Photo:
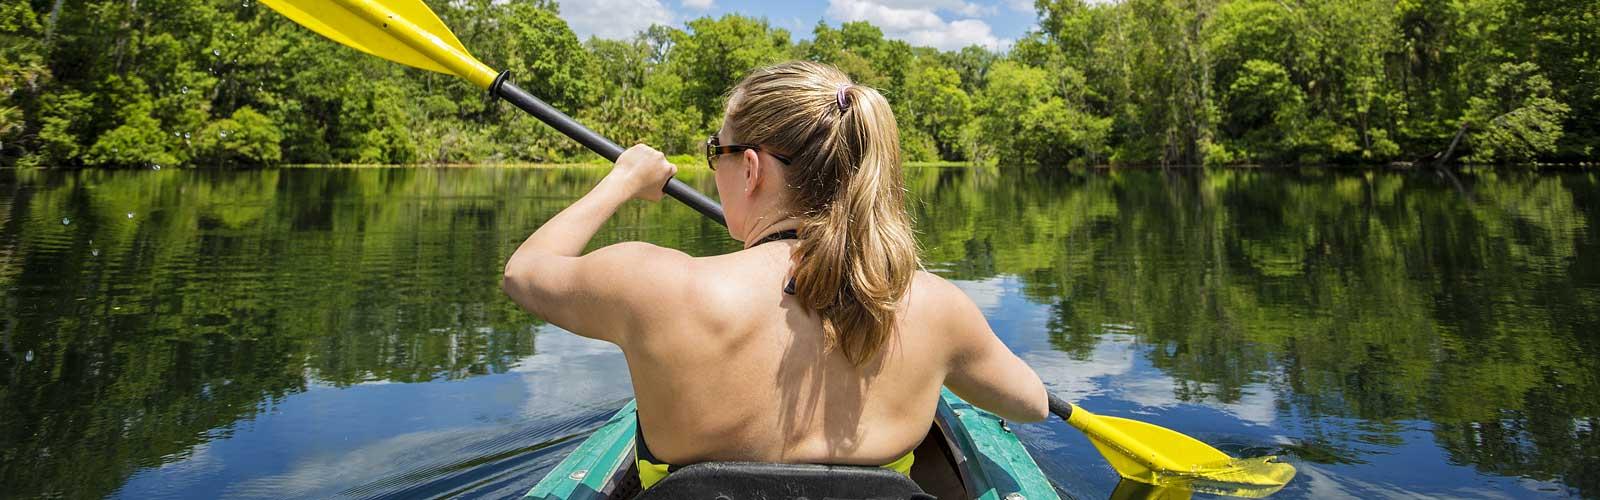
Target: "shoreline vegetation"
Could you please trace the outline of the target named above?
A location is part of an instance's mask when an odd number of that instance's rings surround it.
[[[1465,0],[1454,2],[1267,0],[1037,0],[1037,27],[1002,50],[973,46],[947,52],[890,39],[869,22],[817,23],[809,34],[795,34],[746,16],[701,17],[677,26],[653,26],[627,39],[580,39],[567,27],[554,0],[427,2],[481,60],[512,72],[533,93],[621,144],[647,143],[671,155],[694,157],[720,118],[723,93],[751,69],[782,60],[805,59],[830,63],[889,96],[900,124],[904,154],[909,161],[1065,167],[1363,165],[1424,167],[1445,164],[1593,164],[1600,155],[1600,3],[1547,0]],[[250,0],[40,1],[0,0],[0,166],[143,167],[168,166],[328,164],[589,164],[593,156],[565,137],[454,77],[402,67],[326,41]]]

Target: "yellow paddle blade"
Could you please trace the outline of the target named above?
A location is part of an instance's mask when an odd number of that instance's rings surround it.
[[[1261,498],[1272,494],[1282,489],[1294,476],[1296,472],[1292,465],[1275,461],[1277,457],[1270,456],[1242,459],[1232,459],[1226,462],[1202,467],[1195,471],[1187,474],[1170,476],[1167,480],[1169,484],[1180,485],[1194,491],[1245,498]]]
[[[1252,498],[1264,497],[1281,489],[1296,474],[1292,465],[1273,461],[1274,457],[1236,459],[1194,438],[1153,424],[1122,418],[1095,415],[1074,406],[1069,423],[1083,431],[1115,470],[1126,479],[1156,486],[1178,488],[1215,494]]]
[[[475,59],[432,10],[419,0],[261,0],[264,4],[299,24],[339,43],[385,59],[421,69],[460,76],[486,89],[496,75],[494,71]]]
[[[1149,484],[1160,485],[1159,479],[1162,474],[1176,471],[1163,469],[1182,469],[1191,464],[1206,464],[1223,462],[1232,459],[1227,455],[1204,443],[1186,435],[1155,425],[1123,418],[1093,415],[1098,427],[1109,427],[1095,432],[1086,432],[1091,441],[1123,477]],[[1166,465],[1150,458],[1151,453],[1172,462]],[[1150,450],[1138,450],[1135,443],[1145,445]],[[1081,417],[1076,410],[1073,415],[1074,419]]]

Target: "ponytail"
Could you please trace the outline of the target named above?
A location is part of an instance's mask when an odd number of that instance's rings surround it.
[[[729,109],[729,129],[740,141],[765,145],[790,154],[792,159],[786,177],[794,189],[790,205],[804,221],[794,274],[796,296],[803,306],[822,317],[826,346],[839,348],[849,361],[860,367],[875,357],[893,334],[897,311],[918,266],[917,248],[905,206],[898,128],[887,100],[876,89],[852,84],[836,68],[811,62],[789,62],[756,71],[735,87],[735,106]]]

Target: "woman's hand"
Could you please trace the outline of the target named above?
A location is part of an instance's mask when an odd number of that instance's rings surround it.
[[[618,158],[613,168],[602,182],[611,184],[622,192],[627,194],[629,198],[650,201],[658,201],[664,194],[663,190],[666,184],[677,172],[677,167],[666,160],[664,154],[646,145],[638,144],[624,151]]]

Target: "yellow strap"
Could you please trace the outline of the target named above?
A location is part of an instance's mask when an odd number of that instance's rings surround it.
[[[881,466],[896,472],[909,477],[912,466],[914,462],[914,451],[908,453],[902,457],[888,464]]]
[[[670,465],[666,464],[655,464],[646,460],[641,459],[637,461],[641,483],[641,489],[648,489],[668,475]]]

